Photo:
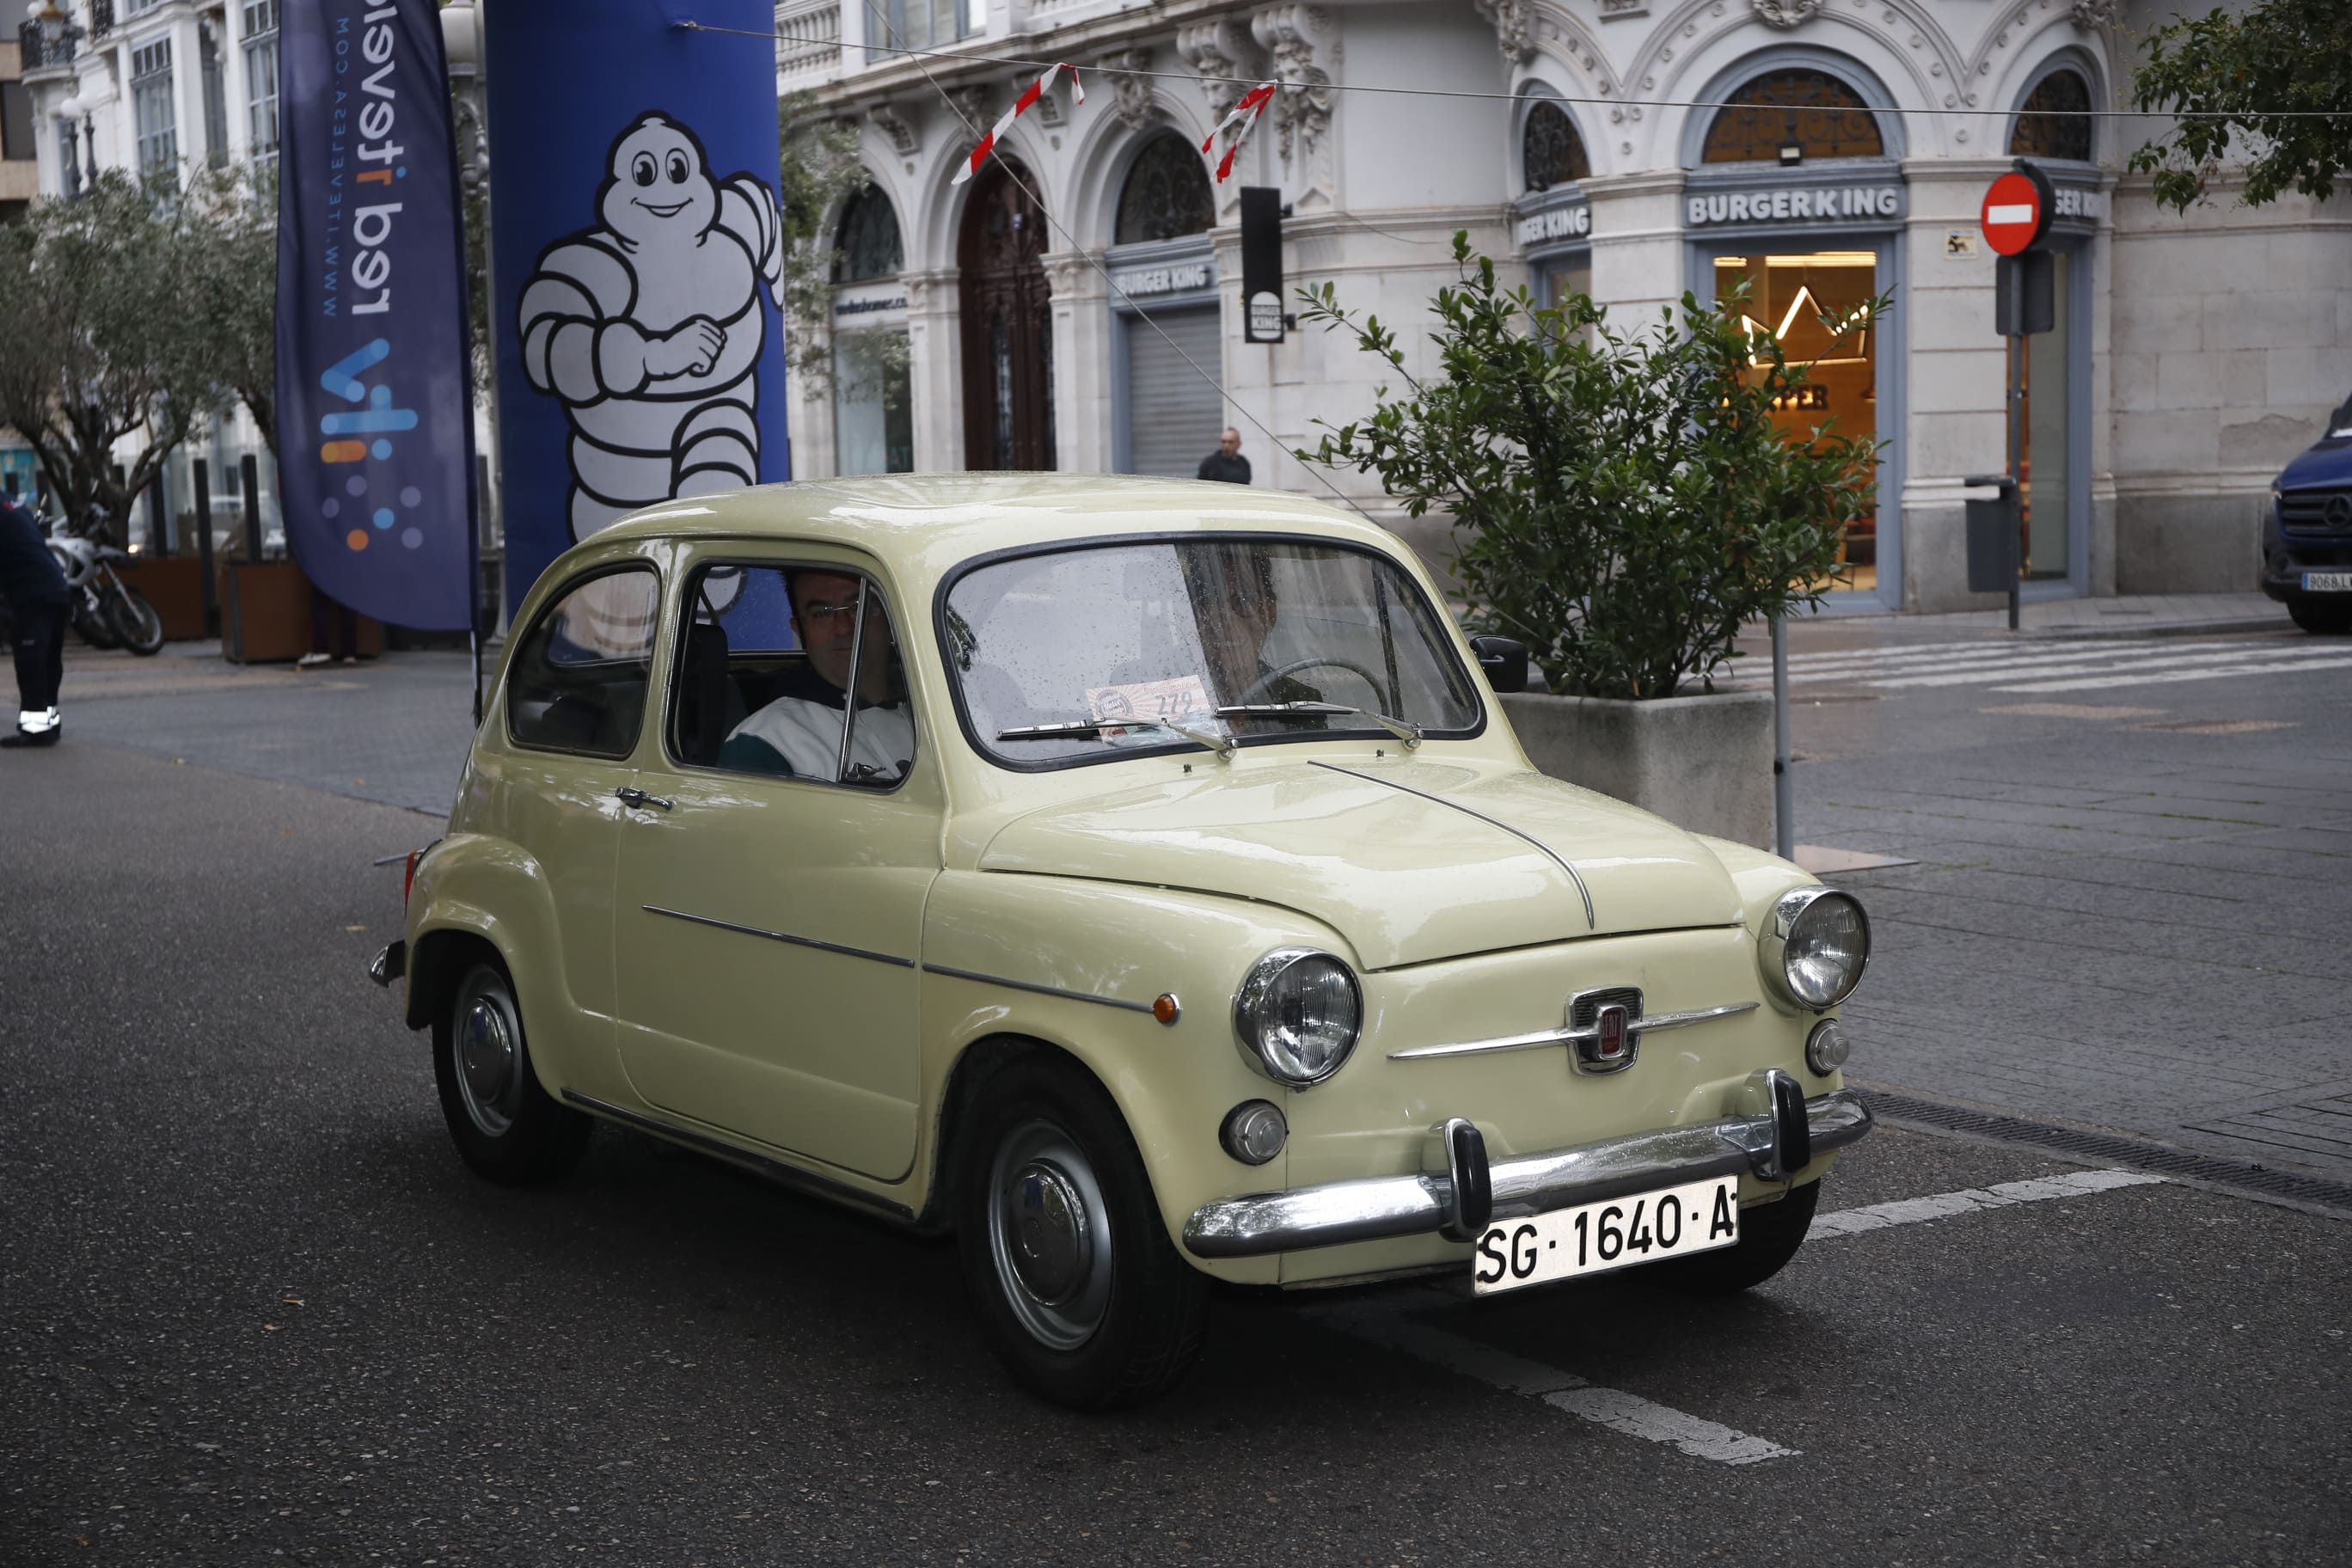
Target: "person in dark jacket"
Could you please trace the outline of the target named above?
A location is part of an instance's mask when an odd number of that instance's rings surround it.
[[[1249,460],[1240,456],[1241,436],[1237,429],[1229,427],[1223,432],[1219,449],[1202,459],[1195,475],[1199,479],[1228,482],[1248,485],[1253,481]]]
[[[62,648],[70,600],[66,576],[47,545],[38,516],[9,497],[0,496],[0,597],[5,598],[12,618],[12,647],[20,698],[16,731],[0,737],[0,748],[53,746],[61,737],[61,716],[57,703],[62,673]]]

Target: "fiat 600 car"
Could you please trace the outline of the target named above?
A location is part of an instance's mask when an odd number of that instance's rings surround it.
[[[564,1173],[600,1120],[693,1148],[921,1232],[954,1234],[976,1315],[1015,1379],[1050,1400],[1097,1408],[1151,1396],[1182,1375],[1200,1345],[1213,1280],[1281,1288],[1449,1272],[1492,1294],[1634,1266],[1696,1291],[1752,1287],[1799,1250],[1832,1152],[1868,1130],[1835,1013],[1867,962],[1869,924],[1855,900],[1754,848],[1696,835],[1530,768],[1495,697],[1527,681],[1523,646],[1460,633],[1423,567],[1386,531],[1317,502],[1228,486],[1075,476],[952,476],[774,486],[656,506],[577,545],[549,568],[522,605],[444,837],[411,861],[404,938],[375,963],[431,1041],[442,1109],[462,1158],[496,1182],[541,1182]]]

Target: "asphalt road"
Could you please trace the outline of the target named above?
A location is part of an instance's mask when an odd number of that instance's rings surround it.
[[[1419,1286],[1299,1298],[1224,1297],[1197,1375],[1161,1404],[1111,1418],[1077,1418],[1020,1396],[993,1366],[961,1302],[952,1255],[639,1138],[604,1131],[570,1184],[520,1194],[470,1178],[446,1146],[424,1050],[361,969],[396,922],[397,874],[366,865],[434,831],[416,813],[86,741],[0,764],[12,822],[0,846],[0,1563],[2314,1563],[2343,1561],[2352,1528],[2352,1390],[2347,1375],[2352,1234],[2342,1220],[2168,1182],[2101,1186],[2078,1166],[2021,1150],[1884,1127],[1841,1164],[1816,1238],[1787,1273],[1744,1300],[1693,1305],[1627,1277],[1476,1303]]]

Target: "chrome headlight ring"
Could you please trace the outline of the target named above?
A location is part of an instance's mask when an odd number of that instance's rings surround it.
[[[1234,1024],[1244,1058],[1257,1072],[1287,1088],[1305,1089],[1325,1081],[1345,1066],[1360,1037],[1363,1004],[1360,984],[1346,962],[1325,951],[1303,947],[1286,947],[1271,951],[1255,963],[1236,991],[1234,1003]],[[1307,1000],[1299,994],[1302,984],[1318,984],[1328,1016],[1316,1020],[1285,1016],[1285,1003]],[[1319,1044],[1300,1037],[1309,1028],[1327,1035],[1343,1031],[1345,1038],[1334,1047],[1327,1038]]]
[[[1792,889],[1776,900],[1759,937],[1759,958],[1764,979],[1775,995],[1803,1010],[1822,1011],[1838,1005],[1853,993],[1866,968],[1871,948],[1869,920],[1860,902],[1851,895],[1823,886]],[[1841,957],[1834,953],[1840,941],[1853,951]],[[1808,967],[1819,969],[1826,960],[1828,973],[1808,973]]]

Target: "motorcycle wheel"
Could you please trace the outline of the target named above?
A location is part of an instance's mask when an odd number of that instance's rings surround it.
[[[70,615],[71,626],[84,642],[94,648],[111,649],[121,646],[121,639],[110,624],[110,619],[94,602],[86,590],[76,598]]]
[[[121,645],[136,656],[146,657],[158,653],[164,643],[164,630],[159,612],[137,590],[119,584],[107,604],[107,622]]]

